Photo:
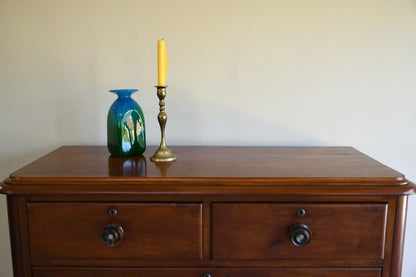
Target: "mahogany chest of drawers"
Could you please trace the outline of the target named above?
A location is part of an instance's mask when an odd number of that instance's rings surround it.
[[[352,277],[400,277],[407,204],[407,197],[415,192],[415,186],[400,173],[383,165],[350,147],[170,147],[179,159],[172,163],[152,163],[148,158],[156,149],[150,146],[144,156],[121,158],[110,156],[104,146],[66,146],[58,149],[12,174],[1,185],[0,192],[7,194],[14,277],[89,277],[93,276],[148,277]]]

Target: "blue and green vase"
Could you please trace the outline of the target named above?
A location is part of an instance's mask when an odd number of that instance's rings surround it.
[[[131,98],[131,94],[137,91],[137,89],[121,89],[117,90],[109,90],[118,95],[118,97],[109,109],[107,120],[107,146],[109,151],[112,155],[122,157],[142,154],[146,150],[145,122],[143,112],[138,103]]]

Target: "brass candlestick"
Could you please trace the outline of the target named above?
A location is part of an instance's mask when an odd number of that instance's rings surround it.
[[[165,127],[167,120],[167,115],[165,112],[165,103],[164,99],[166,96],[166,86],[156,86],[157,90],[157,95],[160,101],[159,100],[160,111],[158,115],[158,121],[160,126],[161,132],[161,142],[159,147],[155,153],[151,158],[150,156],[150,160],[154,162],[169,162],[174,161],[176,160],[176,156],[170,151],[166,145],[165,136]]]

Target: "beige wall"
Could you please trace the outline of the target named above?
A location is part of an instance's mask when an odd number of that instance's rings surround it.
[[[416,0],[410,0],[170,0],[70,0],[0,0],[0,178],[6,178],[9,173],[60,145],[75,144],[106,144],[106,112],[116,97],[105,91],[116,88],[137,88],[141,91],[134,96],[145,111],[149,144],[158,144],[159,132],[156,117],[158,107],[154,86],[156,82],[156,40],[162,37],[167,41],[169,64],[167,108],[169,119],[167,130],[168,144],[253,145],[351,145],[405,174],[416,182],[416,108]],[[0,204],[0,276],[11,276],[11,265],[7,226],[5,197],[1,196]],[[404,262],[404,277],[416,276],[416,264],[412,259],[416,254],[416,237],[407,235]],[[416,233],[416,196],[410,200],[407,234]]]

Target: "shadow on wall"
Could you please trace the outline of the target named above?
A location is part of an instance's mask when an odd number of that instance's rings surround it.
[[[203,101],[194,101],[187,99],[190,105],[184,104],[187,110],[185,111],[179,107],[177,102],[171,101],[168,113],[167,135],[168,145],[202,145],[245,146],[328,146],[330,142],[316,136],[308,131],[296,127],[291,120],[287,114],[287,110],[278,110],[273,103],[269,103],[262,98],[256,103],[252,103],[252,106],[247,106],[244,102],[240,103],[238,98],[231,102],[227,101],[221,101],[214,97],[205,97]],[[189,120],[189,114],[192,114],[192,120]]]
[[[2,154],[2,157],[0,159],[0,181],[5,180],[9,175],[11,173],[17,170],[31,162],[45,155],[50,152],[54,149],[58,148],[58,146],[54,147],[50,147],[34,150],[29,150],[25,152],[18,155],[8,155]],[[30,148],[27,145],[26,148]]]

